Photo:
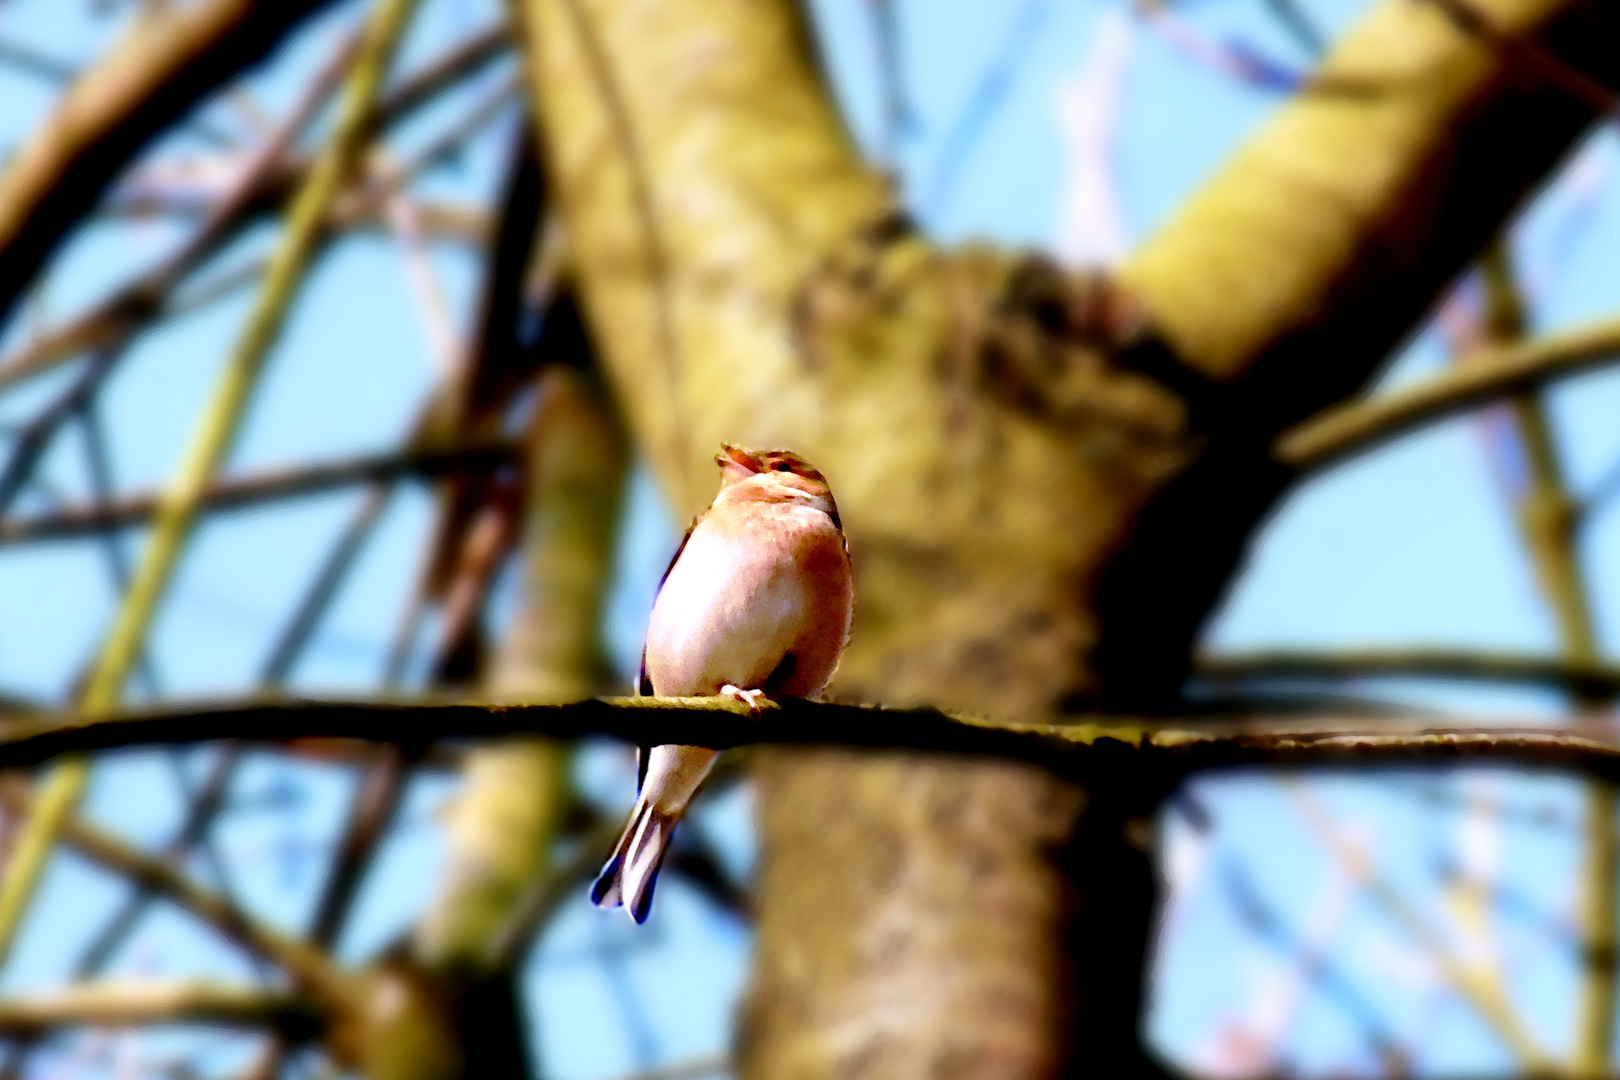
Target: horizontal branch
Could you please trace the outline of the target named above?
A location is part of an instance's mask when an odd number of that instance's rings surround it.
[[[1333,680],[1373,677],[1421,677],[1538,685],[1570,690],[1599,699],[1620,693],[1620,666],[1578,663],[1556,657],[1420,648],[1407,649],[1357,649],[1325,652],[1275,651],[1204,656],[1195,663],[1194,674],[1218,682],[1297,678]]]
[[[312,1001],[262,988],[239,987],[206,982],[118,981],[71,986],[58,990],[0,999],[0,1036],[36,1038],[56,1028],[79,1026],[117,1027],[181,1024],[201,1024],[248,1028],[274,1027],[293,1040],[309,1039],[320,1030],[324,1013]]]
[[[277,700],[228,705],[196,705],[96,719],[70,716],[23,717],[0,729],[0,767],[35,765],[56,755],[134,745],[188,743],[226,737],[258,741],[280,741],[311,737],[344,737],[399,744],[411,751],[439,740],[537,734],[566,739],[605,734],[637,745],[675,743],[723,748],[759,743],[837,745],[984,755],[1032,761],[1069,775],[1115,777],[1136,769],[1164,774],[1235,765],[1393,764],[1491,759],[1569,767],[1620,780],[1620,734],[1609,723],[1556,727],[1521,721],[1447,723],[1440,717],[1346,717],[1324,714],[1266,718],[1145,719],[1115,716],[1079,717],[1068,723],[1002,725],[925,709],[903,710],[786,699],[765,704],[758,715],[725,698],[608,698],[559,705],[453,704]]]
[[[271,471],[216,482],[202,497],[201,507],[210,511],[233,509],[365,483],[387,481],[410,475],[439,476],[448,474],[489,471],[517,461],[515,449],[504,444],[488,444],[443,451],[374,455],[315,466]],[[131,495],[106,504],[73,507],[31,518],[0,521],[0,545],[86,536],[111,528],[142,524],[151,518],[161,498],[157,493]]]
[[[1620,359],[1620,320],[1610,320],[1575,330],[1535,339],[1519,345],[1485,353],[1394,392],[1334,407],[1283,433],[1274,446],[1277,459],[1300,470],[1317,469],[1428,424],[1555,378]]]

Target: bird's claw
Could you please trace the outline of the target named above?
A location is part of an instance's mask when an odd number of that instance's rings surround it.
[[[724,684],[720,690],[720,695],[726,697],[741,701],[747,706],[751,714],[756,715],[760,712],[759,700],[765,697],[765,691],[761,689],[744,689],[731,684]]]

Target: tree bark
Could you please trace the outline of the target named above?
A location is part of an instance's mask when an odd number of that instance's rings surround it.
[[[1246,539],[1293,475],[1269,456],[1278,431],[1361,387],[1437,294],[1592,120],[1620,66],[1597,46],[1614,31],[1615,7],[1558,0],[1491,0],[1475,10],[1454,0],[1385,0],[1335,51],[1319,77],[1117,275],[1062,275],[1038,259],[985,249],[938,250],[909,229],[880,178],[858,160],[828,101],[799,15],[787,0],[527,0],[524,11],[535,107],[591,324],[637,443],[682,517],[700,510],[716,484],[709,456],[722,440],[799,449],[831,478],[857,565],[858,618],[833,695],[892,704],[928,703],[1005,719],[1038,719],[1077,705],[1159,711],[1176,705],[1195,633],[1242,557]],[[739,1054],[745,1077],[1024,1077],[1157,1072],[1136,1035],[1155,893],[1149,815],[1165,791],[1149,783],[1093,781],[1088,791],[1028,768],[914,755],[775,750],[760,755],[760,932]]]

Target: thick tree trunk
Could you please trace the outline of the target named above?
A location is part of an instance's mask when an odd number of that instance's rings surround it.
[[[1360,387],[1443,286],[1591,120],[1616,58],[1590,68],[1615,9],[1549,0],[1494,0],[1475,11],[1452,0],[1386,0],[1334,54],[1317,84],[1281,111],[1245,152],[1113,281],[990,250],[939,251],[905,227],[880,180],[857,160],[821,86],[797,12],[784,0],[526,0],[526,36],[545,150],[590,318],[635,438],[682,516],[699,511],[716,485],[710,457],[721,440],[795,447],[828,473],[841,505],[857,569],[858,620],[834,695],[895,704],[926,702],[1015,720],[1082,704],[1153,709],[1176,701],[1191,639],[1240,558],[1244,541],[1289,478],[1267,449],[1279,428]],[[740,1049],[746,1077],[1031,1077],[1092,1072],[1152,1074],[1136,1032],[1155,890],[1148,818],[1162,794],[1128,772],[1086,792],[1024,767],[903,756],[778,750],[761,756],[761,932]]]

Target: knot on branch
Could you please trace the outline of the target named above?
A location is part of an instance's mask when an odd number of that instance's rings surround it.
[[[807,279],[795,303],[794,326],[800,355],[809,367],[833,381],[870,378],[881,361],[898,380],[903,357],[931,365],[930,380],[941,392],[947,438],[960,442],[994,437],[1006,417],[1033,420],[1060,433],[1087,464],[1104,472],[1122,471],[1152,483],[1179,469],[1196,449],[1185,388],[1135,362],[1155,336],[1146,306],[1103,269],[1066,270],[1040,255],[1011,254],[978,244],[941,252],[901,221],[885,218],[830,254]]]

